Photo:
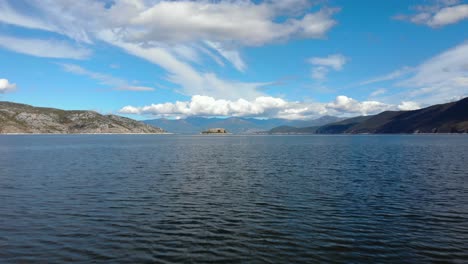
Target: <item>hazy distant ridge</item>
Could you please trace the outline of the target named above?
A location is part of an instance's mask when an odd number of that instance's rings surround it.
[[[269,119],[263,119],[239,117],[219,118],[191,117],[184,119],[172,120],[163,118],[159,119],[145,120],[145,123],[159,127],[170,132],[184,134],[195,134],[212,127],[219,127],[227,129],[230,133],[241,134],[246,134],[267,131],[275,127],[284,125],[300,127],[315,126],[319,126],[344,119],[332,116],[324,116],[317,119],[311,120],[291,120],[275,118]]]

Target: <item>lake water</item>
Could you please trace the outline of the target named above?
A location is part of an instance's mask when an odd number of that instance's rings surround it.
[[[468,135],[322,136],[203,136],[153,135],[38,135],[34,136],[0,136],[0,262],[39,263],[80,262],[123,262],[130,263],[153,262],[257,262],[294,263],[300,262],[351,263],[389,263],[468,262]]]

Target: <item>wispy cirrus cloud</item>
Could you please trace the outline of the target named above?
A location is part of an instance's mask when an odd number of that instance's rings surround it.
[[[71,59],[77,59],[79,60],[88,58],[92,53],[90,49],[73,46],[68,43],[64,41],[43,39],[19,38],[4,35],[0,35],[0,47],[19,53],[25,54],[38,57],[53,58],[57,58],[62,59],[66,58]]]
[[[121,48],[130,54],[141,58],[158,65],[165,69],[168,73],[167,80],[173,83],[178,84],[181,88],[180,92],[187,95],[194,95],[198,94],[209,95],[218,98],[230,99],[241,98],[246,98],[250,99],[263,95],[259,88],[269,84],[269,82],[259,83],[250,83],[227,80],[220,79],[216,74],[210,72],[204,73],[198,71],[189,64],[179,60],[164,48],[156,47],[143,47],[137,44],[127,43],[113,37],[116,37],[111,33],[107,35],[101,35],[101,39]]]
[[[381,88],[376,90],[370,94],[370,97],[376,97],[384,94],[387,93],[387,90],[383,88]]]
[[[212,59],[219,65],[223,66],[225,60],[236,69],[244,73],[248,67],[240,52],[243,47],[255,47],[291,39],[322,39],[338,22],[332,17],[340,10],[322,5],[314,9],[309,9],[313,4],[307,0],[266,1],[260,2],[241,0],[201,1],[130,1],[118,0],[107,3],[89,0],[75,1],[29,0],[27,13],[14,2],[6,3],[0,6],[0,22],[28,28],[50,31],[63,35],[80,43],[85,43],[91,46],[97,41],[104,41],[123,50],[129,54],[145,59],[167,71],[167,80],[179,86],[179,92],[187,95],[202,94],[231,99],[240,96],[251,98],[262,95],[258,88],[269,82],[249,83],[224,79],[213,72],[199,70],[191,65],[200,62],[200,57],[206,56]],[[32,55],[44,54],[41,52],[28,53]],[[26,53],[28,49],[22,47],[21,52]],[[74,57],[87,57],[82,54]]]
[[[0,22],[4,23],[18,26],[26,28],[37,29],[49,31],[55,31],[58,29],[52,25],[48,22],[40,18],[33,16],[30,14],[17,12],[16,9],[11,6],[8,1],[0,1]]]
[[[416,98],[427,103],[436,103],[442,101],[447,101],[460,96],[468,96],[468,82],[462,81],[468,79],[468,72],[466,68],[468,67],[468,42],[465,42],[444,52],[424,62],[417,67],[413,75],[406,79],[400,81],[395,84],[399,87],[411,87],[412,89],[404,92],[402,95],[414,99]]]
[[[463,97],[468,96],[468,42],[466,41],[461,44],[447,50],[413,67],[404,67],[385,75],[361,82],[360,85],[372,84],[385,81],[394,81],[389,83],[393,88],[387,89],[387,95],[380,98],[390,102],[399,100],[412,101],[417,101],[420,105],[424,105],[451,101]]]
[[[390,81],[406,76],[415,70],[415,69],[405,66],[401,68],[387,74],[380,76],[375,77],[368,80],[363,81],[359,83],[360,86],[365,85],[377,83],[386,81]]]
[[[115,90],[128,91],[154,91],[155,89],[151,87],[141,86],[137,86],[129,84],[129,82],[123,79],[119,78],[106,74],[90,71],[80,66],[73,64],[61,64],[61,65],[65,71],[78,75],[82,75],[98,81],[99,83],[110,86]]]

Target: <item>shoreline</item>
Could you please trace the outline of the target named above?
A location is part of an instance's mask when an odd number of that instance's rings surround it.
[[[175,133],[0,133],[0,135],[172,135]]]
[[[80,135],[172,135],[195,136],[370,136],[383,136],[400,135],[404,136],[419,135],[468,135],[468,133],[391,133],[379,133],[374,134],[370,133],[354,134],[292,134],[285,133],[265,134],[235,134],[231,133],[221,134],[184,134],[171,133],[166,133],[0,133],[0,136],[17,135]]]

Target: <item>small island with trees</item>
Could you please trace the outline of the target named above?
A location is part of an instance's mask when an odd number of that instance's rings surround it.
[[[226,129],[222,128],[212,128],[205,130],[200,133],[202,134],[228,134],[228,131]]]

